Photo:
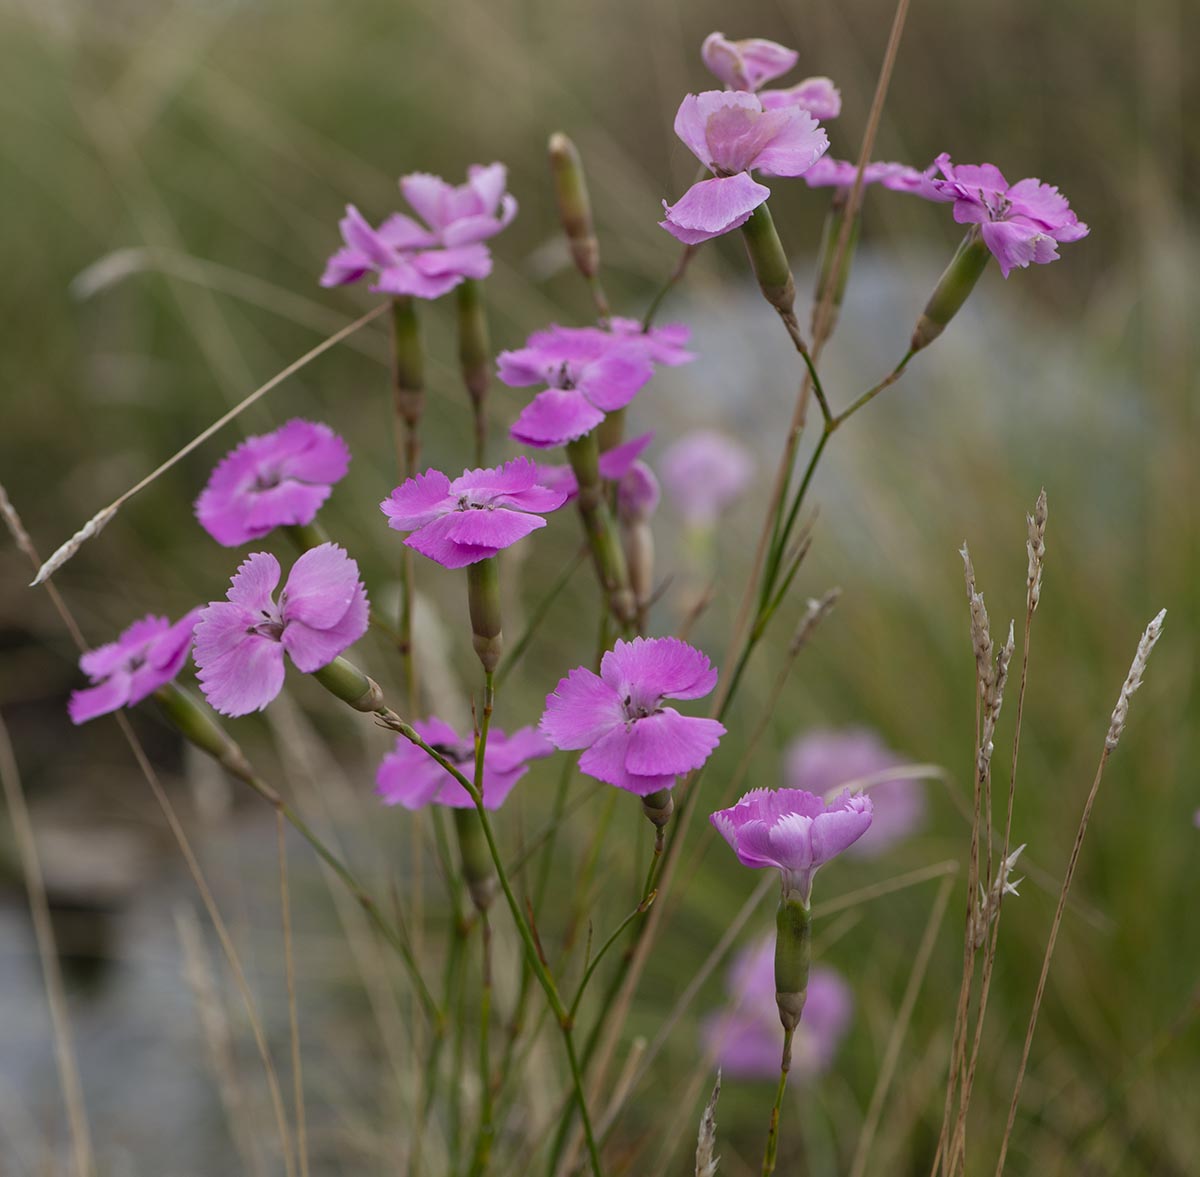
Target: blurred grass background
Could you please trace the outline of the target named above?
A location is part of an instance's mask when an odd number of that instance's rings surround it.
[[[1196,630],[1200,565],[1197,345],[1197,9],[1179,2],[913,3],[875,154],[922,165],[940,151],[1060,185],[1093,233],[1052,266],[985,280],[960,320],[895,389],[839,436],[815,486],[821,521],[792,608],[836,582],[846,595],[798,667],[753,764],[750,784],[777,784],[781,749],[812,724],[870,724],[913,759],[944,764],[961,799],[970,773],[972,672],[957,547],[968,538],[996,629],[1024,607],[1024,516],[1044,483],[1051,501],[1046,586],[1035,630],[1015,832],[1036,868],[1059,878],[1114,700],[1144,622],[1166,605],[1167,630],[1101,794],[1040,1023],[1009,1173],[1181,1174],[1196,1173],[1200,943],[1191,904],[1198,890]],[[855,156],[892,12],[889,3],[492,2],[92,3],[33,0],[0,9],[1,377],[0,476],[43,553],[245,393],[371,303],[363,289],[322,293],[315,284],[347,200],[376,220],[397,206],[394,177],[418,168],[457,177],[471,161],[505,160],[522,215],[497,243],[489,296],[495,345],[511,346],[548,321],[583,322],[590,306],[557,241],[542,152],[549,131],[567,129],[587,159],[610,296],[637,312],[675,261],[674,243],[655,226],[661,198],[680,194],[695,166],[670,129],[680,95],[710,85],[697,53],[707,31],[774,37],[801,50],[797,75],[828,73],[844,94],[832,152]],[[76,678],[73,653],[46,599],[28,590],[25,562],[6,545],[0,571],[0,695],[40,831],[63,837],[60,929],[72,958],[110,963],[71,974],[87,1093],[103,1172],[227,1173],[246,1155],[213,1092],[171,916],[191,895],[122,743],[108,722],[73,732],[61,708]],[[351,968],[318,875],[294,853],[315,1172],[395,1172],[410,1121],[405,1030],[362,936]],[[694,325],[699,363],[661,377],[637,410],[662,443],[693,421],[725,425],[757,451],[765,474],[721,540],[726,567],[744,565],[795,386],[794,358],[768,310],[749,292],[738,240],[704,249],[667,314]],[[149,609],[179,612],[222,591],[236,556],[212,549],[189,506],[234,429],[166,474],[60,574],[57,582],[96,643]],[[933,884],[871,904],[829,931],[827,957],[852,979],[859,1017],[832,1076],[798,1097],[785,1149],[789,1173],[844,1173],[933,893]],[[323,517],[385,599],[396,556],[373,511],[392,479],[383,334],[371,331],[319,360],[241,419],[248,433],[297,413],[328,421],[350,441],[356,463]],[[870,192],[856,277],[825,365],[835,400],[845,403],[893,363],[957,236],[944,208]],[[320,815],[323,805],[377,880],[413,881],[408,819],[375,812],[367,781],[383,741],[344,734],[301,682],[294,717],[238,723],[238,737]],[[285,1050],[270,822],[251,805],[231,820],[223,784],[140,714],[137,723],[202,845]],[[32,950],[17,916],[6,923],[0,1027],[0,1136],[18,1174],[63,1136]],[[969,1172],[985,1172],[999,1137],[1055,894],[1030,880],[1007,913],[975,1102]],[[960,959],[953,915],[940,937],[869,1172],[927,1172]],[[649,1036],[756,882],[715,845],[651,966],[630,1029]],[[621,1122],[615,1157],[649,1134],[678,1143],[671,1172],[684,1172],[701,1105],[675,1102],[696,1069],[694,1018],[722,1000],[719,969]],[[590,654],[593,591],[577,576],[501,707],[505,727],[529,720],[555,677]],[[468,412],[454,367],[449,306],[425,314],[432,380],[426,455],[450,468],[463,459]],[[966,851],[966,824],[943,789],[928,832],[882,861],[831,866],[820,886],[828,897]],[[788,631],[785,618],[755,663],[706,787],[718,797],[765,702]],[[753,1170],[770,1093],[728,1082],[718,1119],[726,1172]],[[826,198],[780,182],[772,206],[806,290]],[[514,618],[574,550],[566,518],[511,571]],[[455,669],[472,674],[456,579],[422,569]],[[598,877],[640,879],[645,823],[622,807]],[[539,826],[557,766],[538,765],[519,791],[525,828]],[[696,636],[717,655],[737,596],[731,579]],[[546,1112],[560,1087],[557,1053],[535,1056],[532,1103]],[[620,919],[635,882],[617,882],[596,900],[597,929]],[[225,995],[244,1084],[262,1085],[231,994]],[[585,851],[601,797],[568,829],[562,871]],[[308,708],[338,753],[323,763],[305,735]],[[501,424],[521,401],[500,387],[492,397]],[[434,943],[440,882],[424,882]],[[369,650],[373,671],[394,675],[385,650]],[[659,527],[669,572],[671,518]],[[13,875],[6,912],[24,902]],[[89,847],[99,865],[71,873]]]

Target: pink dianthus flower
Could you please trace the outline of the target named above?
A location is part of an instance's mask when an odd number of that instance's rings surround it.
[[[394,530],[412,532],[403,543],[447,568],[461,568],[489,558],[547,524],[542,514],[554,511],[566,501],[566,491],[539,484],[537,467],[526,457],[519,457],[498,468],[468,470],[452,481],[442,471],[430,470],[407,480],[379,505]]]
[[[868,796],[846,792],[827,805],[822,798],[800,789],[760,789],[745,794],[733,807],[713,813],[709,820],[734,850],[741,864],[754,868],[775,867],[781,871],[784,894],[795,893],[806,908],[810,900],[812,881],[817,870],[863,835],[872,822],[872,802]]]
[[[867,163],[863,171],[863,185],[877,184],[891,190],[921,196],[928,200],[943,201],[948,199],[940,193],[933,178],[937,170],[936,164],[922,171],[905,164],[879,161]],[[816,162],[803,176],[803,180],[810,188],[829,187],[848,189],[853,185],[857,172],[857,164],[851,161],[837,160],[826,155]]]
[[[345,442],[326,425],[295,418],[271,433],[246,439],[221,460],[195,503],[196,517],[208,533],[224,546],[235,546],[264,536],[277,526],[310,524],[331,492],[332,486],[346,474],[351,456]]]
[[[637,638],[630,642],[620,640],[602,657],[600,675],[580,666],[570,672],[549,696],[539,728],[558,749],[585,750],[578,767],[588,775],[644,797],[672,786],[678,776],[703,766],[726,730],[714,719],[686,717],[663,703],[665,699],[697,699],[709,694],[717,682],[717,671],[702,652],[675,638]]]
[[[798,52],[773,41],[761,38],[733,40],[725,37],[723,33],[715,31],[705,38],[701,50],[701,57],[706,67],[732,91],[756,91],[762,86],[787,72],[795,66],[799,56]]]
[[[626,407],[653,375],[653,363],[648,352],[655,343],[639,335],[614,334],[594,328],[567,328],[555,326],[531,335],[523,348],[499,353],[498,370],[500,381],[512,387],[547,385],[521,412],[509,433],[514,439],[538,449],[567,444],[590,433],[610,412]]]
[[[754,476],[754,462],[747,450],[728,435],[715,430],[702,429],[693,431],[679,438],[662,454],[661,469],[666,489],[676,508],[690,525],[706,528],[711,527],[719,516],[745,489]]]
[[[114,641],[82,654],[79,665],[92,683],[90,687],[74,691],[68,701],[68,714],[73,723],[79,724],[126,706],[133,706],[176,677],[187,659],[200,609],[194,609],[172,625],[166,617],[149,615],[132,624]]]
[[[304,553],[294,563],[277,603],[273,595],[282,573],[277,559],[268,553],[252,553],[239,567],[223,602],[210,603],[200,614],[195,633],[195,659],[202,690],[211,705],[223,715],[238,716],[265,708],[281,691],[285,670],[285,650],[298,669],[309,674],[327,665],[364,634],[368,626],[368,598],[355,561],[334,543],[324,543]]]
[[[398,737],[394,749],[385,756],[377,772],[377,792],[386,805],[399,804],[412,811],[432,803],[455,808],[473,809],[476,805],[462,785],[424,751],[403,737]],[[501,729],[491,728],[484,756],[483,803],[487,809],[498,809],[520,778],[528,771],[529,761],[551,755],[554,749],[536,729],[525,726],[507,737]],[[414,722],[413,727],[421,737],[468,777],[473,780],[475,751],[473,741],[462,737],[445,721],[432,717],[427,720]]]
[[[699,244],[743,225],[757,207],[769,199],[770,189],[754,180],[750,173],[754,168],[770,176],[801,176],[828,148],[828,137],[808,112],[795,105],[766,111],[756,95],[739,91],[710,91],[684,97],[674,123],[676,133],[704,166],[713,173],[713,178],[696,183],[673,205],[664,204],[666,219],[659,224],[684,244]]]
[[[935,162],[945,178],[931,181],[943,198],[954,200],[954,219],[961,224],[978,224],[983,241],[996,258],[1005,277],[1015,268],[1026,268],[1030,263],[1045,264],[1058,259],[1058,244],[1077,241],[1088,235],[1089,229],[1070,208],[1068,200],[1057,189],[1032,177],[1010,185],[995,165],[953,165],[948,154],[942,153]]]
[[[603,480],[618,483],[628,475],[641,455],[653,440],[654,432],[647,433],[601,452],[598,461],[599,472]],[[567,464],[539,464],[537,468],[539,482],[548,487],[561,491],[566,495],[565,502],[571,502],[578,494],[578,482],[572,467]]]
[[[744,1079],[778,1079],[780,1058],[779,1023],[774,969],[775,937],[767,936],[741,952],[729,970],[727,989],[730,999],[728,1008],[705,1019],[701,1032],[707,1049],[725,1074]],[[810,969],[803,1013],[794,1037],[791,1074],[809,1080],[828,1070],[853,1017],[853,999],[849,986],[839,972],[828,965],[816,964]]]

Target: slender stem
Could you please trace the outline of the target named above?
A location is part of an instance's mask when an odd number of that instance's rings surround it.
[[[291,1052],[294,1112],[297,1137],[297,1148],[301,1177],[308,1177],[309,1171],[302,1062],[296,992],[290,895],[288,879],[285,818],[277,807],[276,816],[281,913],[285,963],[285,971]]]
[[[833,420],[833,415],[812,355],[800,332],[798,322],[793,314],[780,316],[795,347],[804,362],[824,420],[828,423]]]
[[[792,1042],[794,1031],[789,1029],[785,1031],[779,1082],[769,1124],[769,1128],[762,1169],[762,1177],[767,1177],[775,1171],[778,1146],[779,1128],[782,1104],[790,1067]]]
[[[843,423],[887,388],[897,381],[904,373],[908,364],[915,353],[911,347],[892,371],[881,381],[858,397],[851,405],[835,417],[833,422],[835,426]]]
[[[619,938],[624,930],[639,916],[645,912],[653,901],[652,894],[648,899],[644,899],[636,908],[625,917],[600,948],[589,963],[581,979],[569,1010],[570,1018],[574,1020],[588,983],[606,954]]]
[[[481,1103],[480,1122],[472,1165],[470,1171],[471,1177],[482,1177],[488,1168],[494,1136],[494,1091],[491,1074],[489,1044],[492,992],[491,930],[487,912],[480,912],[482,951],[482,977],[480,1007],[479,1065],[481,1088]]]
[[[686,245],[683,249],[673,270],[654,296],[642,320],[642,329],[644,333],[650,330],[663,301],[683,277],[698,247],[691,245]]]

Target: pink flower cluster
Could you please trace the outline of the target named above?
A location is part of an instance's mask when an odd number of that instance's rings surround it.
[[[507,170],[501,163],[470,166],[466,183],[454,187],[439,177],[417,172],[400,179],[400,190],[421,221],[402,213],[393,213],[376,230],[352,204],[339,225],[345,245],[330,257],[320,283],[327,287],[354,283],[370,272],[376,276],[371,291],[393,295],[436,299],[455,287],[465,278],[482,279],[491,274],[491,253],[483,243],[507,226],[518,212],[515,198],[506,192]]]
[[[799,56],[796,51],[769,40],[758,38],[731,40],[719,32],[712,32],[702,44],[701,56],[706,67],[731,90],[754,92],[793,68]],[[758,95],[765,110],[797,105],[817,119],[832,119],[840,115],[841,103],[840,93],[828,77],[809,77],[788,89],[763,91]]]

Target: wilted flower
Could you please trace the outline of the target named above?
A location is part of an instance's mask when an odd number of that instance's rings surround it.
[[[822,798],[803,790],[786,788],[777,790],[761,788],[745,794],[734,807],[712,813],[710,821],[732,847],[741,863],[751,868],[776,867],[781,871],[785,896],[795,894],[803,905],[808,906],[814,872],[865,834],[872,821],[872,804],[868,795],[845,793],[827,805]]]
[[[208,533],[224,546],[235,546],[266,535],[277,526],[309,524],[348,468],[351,455],[344,441],[324,424],[295,419],[270,433],[246,439],[220,460],[195,504],[196,517]]]
[[[784,74],[796,64],[799,55],[796,50],[789,49],[776,42],[759,38],[733,40],[726,38],[722,32],[713,32],[707,36],[702,45],[701,54],[705,66],[732,91],[755,91],[768,82]]]
[[[186,661],[200,609],[194,609],[172,625],[166,617],[149,615],[135,622],[122,632],[117,640],[82,654],[79,665],[93,685],[73,692],[68,703],[68,713],[73,723],[80,724],[96,717],[139,702],[176,677]]]
[[[873,818],[869,830],[846,851],[861,856],[877,856],[916,831],[922,824],[926,811],[925,787],[920,780],[902,777],[888,779],[885,774],[891,769],[903,767],[907,762],[888,748],[876,734],[866,729],[814,730],[795,741],[787,754],[786,779],[788,785],[821,796],[829,796],[843,786],[863,787],[873,801]]]
[[[717,682],[717,672],[705,654],[676,638],[636,638],[631,642],[620,640],[602,658],[600,676],[581,666],[571,671],[550,695],[539,727],[558,749],[586,749],[579,762],[580,771],[644,797],[671,787],[677,777],[704,764],[726,730],[715,720],[683,716],[673,708],[663,706],[664,699],[697,699],[709,694]]]
[[[726,434],[713,430],[696,430],[681,437],[664,452],[660,466],[666,489],[679,513],[693,526],[709,528],[721,513],[740,495],[753,477],[755,464],[746,449]]]
[[[465,789],[422,749],[399,736],[395,748],[384,757],[377,772],[377,791],[386,805],[400,804],[411,811],[430,804],[466,809],[475,808],[474,803]],[[518,780],[527,773],[529,761],[551,755],[554,749],[536,729],[525,726],[507,737],[501,729],[491,728],[485,750],[483,780],[483,803],[487,809],[497,809],[504,801]],[[427,720],[414,722],[412,726],[423,739],[469,778],[473,780],[475,751],[473,741],[460,736],[446,723],[432,716]]]
[[[767,111],[755,95],[739,91],[710,91],[685,97],[678,111],[673,129],[698,159],[714,176],[695,184],[673,205],[664,204],[666,219],[659,224],[684,244],[698,244],[742,226],[770,194],[770,189],[754,180],[749,173],[755,169],[774,176],[800,176],[828,149],[828,138],[809,113],[796,105]]]
[[[498,358],[499,380],[515,388],[539,384],[548,385],[522,411],[509,432],[514,439],[537,448],[560,446],[584,436],[603,421],[606,413],[626,407],[653,375],[653,364],[648,354],[650,344],[644,338],[614,334],[594,328],[566,328],[555,326],[530,336],[524,348],[502,352]]]
[[[729,1008],[707,1018],[701,1027],[705,1045],[724,1073],[740,1078],[778,1079],[780,1062],[779,1021],[776,1003],[773,937],[767,936],[738,954],[728,975]],[[828,1069],[850,1024],[853,1012],[853,996],[842,975],[830,966],[818,964],[810,969],[804,1010],[794,1038],[791,1074],[809,1080]]]
[[[200,612],[195,634],[195,657],[202,689],[210,704],[220,713],[235,717],[263,709],[278,695],[284,681],[284,650],[299,670],[309,674],[327,665],[365,633],[368,626],[368,599],[356,563],[336,544],[324,543],[298,557],[276,602],[272,596],[282,573],[277,559],[268,553],[252,553],[239,567],[223,602],[212,602]]]
[[[468,470],[453,481],[441,471],[429,470],[406,481],[379,505],[394,530],[412,532],[403,543],[447,568],[461,568],[490,558],[547,523],[541,515],[557,509],[566,499],[566,493],[539,484],[536,465],[525,457],[519,457],[497,468]]]
[[[954,219],[961,224],[978,224],[984,242],[998,261],[1005,278],[1014,267],[1026,267],[1031,263],[1046,264],[1058,258],[1057,244],[1076,241],[1088,235],[1089,227],[1080,221],[1058,189],[1033,178],[1022,180],[1010,186],[1000,170],[993,165],[953,165],[948,154],[944,153],[935,161],[946,179],[932,181],[943,197],[954,200]]]

